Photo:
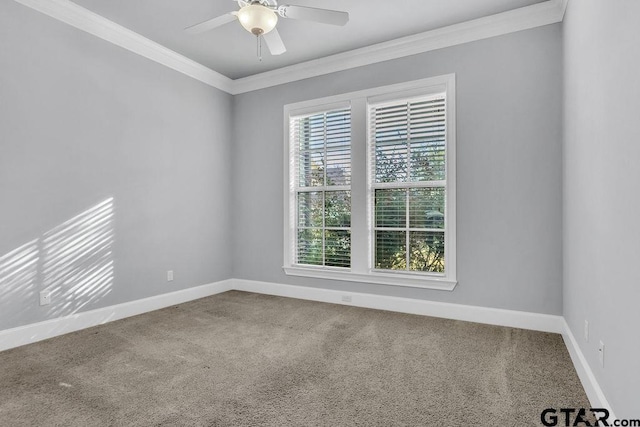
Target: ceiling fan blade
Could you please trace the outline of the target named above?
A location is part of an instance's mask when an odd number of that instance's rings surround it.
[[[234,21],[237,19],[236,12],[232,12],[225,14],[189,27],[185,28],[185,31],[190,34],[197,34],[205,32],[226,24]]]
[[[286,49],[282,40],[276,28],[267,33],[262,36],[267,45],[272,55],[280,55],[286,52]]]
[[[291,5],[283,5],[278,7],[278,11],[281,16],[288,18],[312,21],[317,22],[334,25],[344,26],[349,20],[349,14],[346,12],[324,9]]]

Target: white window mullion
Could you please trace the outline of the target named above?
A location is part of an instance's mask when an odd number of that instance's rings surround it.
[[[323,208],[322,217],[322,265],[324,266],[326,263],[326,208],[325,210],[326,202],[326,192],[322,191],[322,210]],[[326,165],[325,167],[325,184],[326,182]]]
[[[370,268],[370,259],[369,218],[367,160],[367,118],[366,97],[352,100],[352,121],[351,138],[352,158],[351,204],[352,208],[351,233],[352,263],[351,270],[356,273],[367,273]]]
[[[322,191],[322,262],[322,266],[326,266],[326,190]],[[324,115],[323,128],[323,138],[324,142],[323,147],[323,186],[326,188],[328,187],[327,176],[327,168],[328,164],[327,151],[327,114],[325,111]]]
[[[412,130],[411,117],[411,104],[407,102],[406,106],[407,110],[407,124],[406,145],[407,149],[406,180],[407,182],[411,182],[412,173],[411,162],[411,134]]]
[[[448,226],[446,232],[446,237],[445,258],[447,261],[445,270],[446,276],[455,280],[457,268],[456,243],[457,236],[456,231],[456,149],[456,90],[454,82],[450,81],[447,86],[447,97],[445,106],[446,110],[446,121],[445,130],[447,143],[446,146],[446,161],[445,165],[446,175],[445,217],[448,222]]]
[[[302,193],[309,192],[316,192],[337,191],[350,191],[351,187],[349,186],[327,186],[319,187],[321,186],[318,186],[314,187],[302,187],[296,188],[296,192]]]
[[[376,183],[372,184],[374,189],[393,189],[416,188],[423,188],[442,187],[446,187],[446,181],[416,181],[409,184],[405,182],[394,182]]]
[[[410,204],[409,206],[410,194],[410,190],[408,187],[405,192],[405,229],[406,237],[405,235],[406,252],[405,257],[406,255],[406,270],[409,271],[410,261],[410,235],[409,231],[410,225],[410,217],[409,212]]]
[[[410,182],[412,178],[411,149],[411,133],[412,129],[411,122],[411,103],[406,103],[407,113],[406,147],[407,151],[406,168],[406,182]],[[406,234],[405,239],[406,245],[405,249],[406,253],[406,270],[410,271],[410,234],[409,230],[410,226],[410,206],[409,202],[410,198],[410,188],[406,188],[405,193],[405,201],[406,205],[405,208]]]

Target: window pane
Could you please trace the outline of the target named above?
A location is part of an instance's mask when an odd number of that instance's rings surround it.
[[[334,191],[325,193],[325,227],[350,227],[351,219],[351,199],[349,191]]]
[[[324,114],[318,114],[313,116],[307,117],[299,120],[298,124],[299,128],[299,134],[300,142],[299,147],[300,151],[303,151],[311,149],[318,149],[323,148],[325,136],[324,119]]]
[[[410,234],[410,270],[415,271],[422,271],[438,273],[444,273],[445,260],[444,257],[445,253],[444,232],[425,232],[421,231],[417,232],[413,231]]]
[[[411,175],[411,181],[437,181],[446,179],[445,164],[445,141],[443,136],[441,139],[433,140],[420,140],[411,142],[411,157],[410,161]]]
[[[444,229],[445,221],[444,222],[445,202],[445,192],[444,188],[415,188],[410,190],[409,197],[409,215],[410,227],[415,228],[437,228]]]
[[[410,147],[411,153],[410,164],[412,181],[439,180],[445,180],[445,139],[446,135],[445,122],[445,99],[434,99],[434,100],[415,102],[410,104],[409,112],[410,116]]]
[[[415,138],[419,136],[431,136],[437,134],[444,135],[445,109],[445,101],[443,98],[428,101],[412,102],[410,106],[411,138]]]
[[[406,270],[406,231],[375,231],[375,268],[381,269]]]
[[[324,186],[324,152],[320,151],[316,151],[312,152],[301,152],[299,155],[299,171],[300,187]]]
[[[350,267],[351,245],[351,240],[350,231],[346,230],[325,230],[325,266],[344,267]]]
[[[350,149],[348,148],[343,150],[335,150],[327,151],[326,155],[327,157],[327,186],[336,185],[349,185],[351,178],[351,160]]]
[[[406,140],[400,143],[388,145],[377,145],[376,148],[375,168],[376,182],[403,182],[407,181],[407,149]]]
[[[376,227],[406,227],[406,189],[379,189],[375,191],[375,221]]]
[[[375,125],[375,136],[376,144],[385,144],[391,142],[399,142],[406,141],[408,134],[407,103],[402,104],[376,108],[374,113]]]
[[[375,131],[375,172],[376,182],[403,182],[407,181],[407,147],[409,134],[408,109],[407,103],[403,103],[396,105],[379,107],[374,110]]]
[[[299,264],[322,265],[323,252],[322,249],[322,235],[323,231],[320,229],[304,229],[298,230],[298,240],[297,244],[298,248],[297,260]]]
[[[351,115],[350,110],[340,110],[338,111],[328,112],[326,117],[327,123],[326,143],[327,149],[340,148],[350,148],[351,128]]]
[[[322,192],[302,192],[298,194],[298,227],[322,227],[323,223],[323,207]]]

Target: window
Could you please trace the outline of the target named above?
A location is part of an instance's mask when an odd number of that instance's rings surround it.
[[[351,209],[350,187],[351,175],[351,133],[350,110],[346,108],[292,118],[292,139],[295,143],[294,153],[296,173],[295,192],[297,208],[297,246],[296,260],[298,264],[340,267],[350,267],[351,252],[350,235]]]
[[[448,75],[294,104],[285,106],[286,184],[284,247],[284,269],[287,274],[342,280],[452,290],[456,284],[455,219],[455,99],[454,75]]]
[[[396,101],[369,106],[370,124],[369,128],[372,171],[371,181],[374,218],[373,236],[374,248],[374,268],[381,270],[419,271],[444,274],[445,270],[445,255],[446,145],[446,99],[442,94],[423,98]]]

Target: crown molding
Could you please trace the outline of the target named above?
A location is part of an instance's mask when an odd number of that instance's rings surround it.
[[[564,20],[564,16],[565,16],[569,0],[557,0],[561,9],[562,16],[562,20]]]
[[[560,22],[563,18],[566,0],[549,0],[544,2],[513,10],[405,37],[286,67],[234,80],[232,94],[239,94],[304,79],[372,64],[493,37]]]
[[[434,30],[325,57],[242,78],[233,80],[153,41],[80,6],[69,0],[13,0],[49,16],[177,71],[225,92],[235,95],[336,72],[475,41],[560,22],[563,20],[568,0],[549,0],[529,6],[441,28]]]
[[[88,10],[69,0],[14,0],[19,3],[109,42],[175,70],[211,86],[230,93],[233,84],[233,80],[161,45],[147,38],[97,14]]]

